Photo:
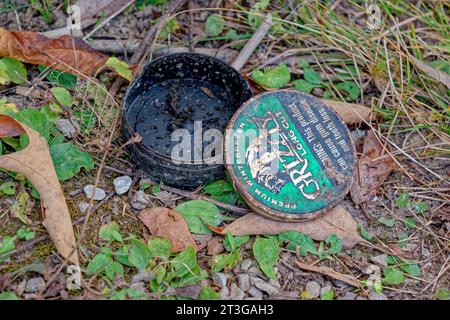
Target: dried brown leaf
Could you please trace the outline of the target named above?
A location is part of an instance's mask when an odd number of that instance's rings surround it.
[[[149,230],[153,236],[160,237],[171,241],[172,245],[172,252],[180,252],[190,246],[196,247],[195,240],[190,232],[187,224],[183,217],[178,213],[165,207],[156,207],[142,210],[139,215],[139,218]]]
[[[70,257],[70,255],[76,246],[75,238],[70,213],[52,162],[47,143],[39,133],[32,129],[21,123],[17,122],[29,136],[29,145],[23,150],[10,154],[4,155],[0,157],[0,167],[12,171],[20,173],[29,179],[35,187],[40,193],[44,215],[43,225],[47,228],[48,232],[56,247],[62,256],[78,266],[79,263],[76,249]],[[16,121],[8,116],[3,116],[3,119],[10,121]]]
[[[4,137],[8,137],[17,136],[25,132],[21,126],[15,120],[8,116],[4,115],[0,115],[0,138]]]
[[[16,59],[26,63],[37,64],[41,64],[62,71],[76,74],[75,70],[88,75],[94,74],[99,68],[103,66],[109,57],[93,49],[82,40],[71,36],[65,35],[55,39],[50,39],[38,33],[29,31],[9,31],[0,27],[0,57],[7,57]]]
[[[341,205],[337,205],[326,214],[318,218],[309,221],[292,223],[275,221],[254,213],[250,213],[236,220],[227,226],[222,232],[224,234],[230,233],[236,236],[251,235],[276,235],[285,231],[298,231],[310,236],[312,239],[323,241],[331,234],[335,234],[341,238],[344,247],[351,248],[362,239],[358,234],[358,227],[356,222],[352,217]]]
[[[396,168],[396,164],[393,159],[386,151],[389,151],[388,146],[385,146],[386,150],[376,137],[373,131],[369,131],[365,140],[362,154],[358,161],[358,172],[357,179],[355,179],[350,190],[352,199],[355,204],[357,204],[368,201],[378,192],[381,185],[390,173]]]
[[[375,118],[374,114],[372,114],[371,110],[372,109],[362,105],[344,102],[321,99],[321,101],[334,110],[343,120],[347,124],[351,125],[360,123],[364,120],[368,121]]]
[[[418,59],[412,56],[410,56],[410,58],[413,62],[416,67],[423,72],[435,80],[443,84],[449,89],[450,89],[450,76],[446,73],[440,70],[438,70],[432,67]]]

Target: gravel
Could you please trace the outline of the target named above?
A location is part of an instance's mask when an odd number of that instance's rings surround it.
[[[370,257],[370,261],[371,261],[376,264],[383,267],[387,267],[388,266],[387,261],[387,254],[381,254],[381,255]]]
[[[388,300],[388,298],[382,293],[378,293],[374,292],[369,295],[369,300]]]
[[[26,284],[25,291],[27,293],[38,293],[45,285],[45,280],[41,277],[36,277],[28,280]]]
[[[131,282],[131,283],[135,284],[133,283],[145,282],[149,282],[150,280],[150,276],[147,272],[143,271],[140,271],[132,277]]]
[[[310,294],[312,298],[316,298],[319,297],[321,291],[321,287],[319,283],[316,281],[311,281],[307,283],[306,286],[305,290]]]
[[[230,289],[229,298],[232,300],[243,300],[245,296],[244,290],[243,292],[235,283],[232,283],[230,287]]]
[[[99,201],[103,200],[106,196],[106,194],[104,190],[98,187],[96,188],[95,193],[95,194],[93,193],[94,185],[86,185],[83,190],[87,198],[91,199],[93,196],[93,199]]]
[[[145,209],[148,205],[148,200],[146,195],[143,190],[138,190],[140,191],[135,192],[132,199],[131,204],[132,207],[137,210],[141,210]]]
[[[250,288],[250,278],[248,274],[242,273],[238,275],[237,278],[240,289],[241,289],[245,292],[247,292]]]
[[[80,202],[78,205],[79,210],[83,213],[86,213],[89,206],[89,203],[82,201],[84,202]]]
[[[256,277],[253,277],[252,280],[254,286],[258,289],[262,291],[267,293],[269,296],[273,295],[278,294],[279,290],[277,288],[261,279]]]
[[[128,176],[122,176],[118,177],[113,180],[114,189],[116,193],[116,194],[121,195],[127,192],[130,188],[132,184],[132,178]]]
[[[263,299],[263,292],[254,286],[250,288],[248,292],[249,295],[257,299]]]
[[[67,119],[59,119],[55,121],[55,125],[58,130],[67,138],[74,138],[77,134],[77,128]],[[74,123],[77,125],[75,122]]]
[[[223,287],[219,292],[220,298],[222,300],[226,300],[230,299],[229,294],[230,292],[228,288],[227,287]]]
[[[212,278],[213,278],[213,283],[219,287],[222,288],[226,287],[227,282],[228,278],[228,276],[223,273],[215,273]]]
[[[251,259],[246,259],[242,261],[240,267],[242,271],[248,271],[251,267],[253,263]]]
[[[355,300],[357,296],[357,295],[351,292],[346,292],[344,296],[338,298],[337,300]]]

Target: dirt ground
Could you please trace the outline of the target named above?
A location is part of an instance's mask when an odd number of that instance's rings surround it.
[[[450,219],[449,193],[450,187],[448,181],[450,168],[448,131],[429,127],[410,131],[402,129],[432,120],[433,116],[420,113],[417,106],[408,108],[408,96],[405,96],[406,114],[398,115],[402,120],[394,123],[381,117],[371,123],[400,148],[392,151],[398,166],[382,184],[373,200],[356,205],[348,194],[342,204],[358,224],[362,224],[375,238],[372,242],[378,249],[359,244],[351,249],[344,249],[332,260],[317,261],[317,257],[310,255],[305,257],[283,248],[277,265],[279,291],[275,294],[264,293],[264,299],[301,299],[309,283],[316,281],[320,287],[333,290],[335,299],[435,299],[437,291],[450,289],[449,255]],[[39,202],[35,200],[28,213],[36,238],[18,245],[18,252],[0,265],[0,291],[13,291],[22,298],[69,299],[83,299],[102,298],[99,294],[108,286],[101,278],[84,279],[90,282],[92,290],[69,290],[64,287],[69,274],[62,272],[41,297],[24,292],[27,280],[40,276],[49,281],[62,262],[41,223],[42,215]],[[81,261],[84,266],[100,249],[98,234],[99,227],[111,221],[117,221],[123,235],[144,236],[147,232],[136,216],[139,212],[130,206],[134,192],[139,190],[140,180],[145,178],[133,165],[129,156],[121,147],[120,130],[116,130],[112,146],[108,153],[98,186],[113,195],[99,207],[90,217],[85,236],[80,245]],[[374,294],[372,289],[356,289],[343,282],[318,273],[302,270],[297,267],[296,261],[330,268],[342,274],[351,274],[361,280],[369,277],[368,267],[375,264],[371,259],[389,250],[401,252],[406,259],[418,261],[420,276],[406,275],[405,281],[398,285],[387,285],[381,294]],[[209,11],[200,10],[178,15],[179,28],[164,38],[159,38],[157,44],[175,47],[199,47],[213,49],[230,50],[229,61],[238,53],[245,40],[209,40],[204,31],[204,24]],[[88,134],[78,136],[75,141],[80,148],[91,153],[96,164],[95,170],[88,172],[84,170],[74,178],[61,184],[74,222],[83,216],[78,204],[87,200],[81,188],[88,184],[93,184],[104,152],[104,141],[113,128],[99,127]],[[139,11],[133,6],[96,32],[87,42],[95,45],[97,40],[131,40],[139,43],[151,25],[151,21],[158,18],[164,8],[151,6]],[[41,15],[25,1],[17,1],[19,10],[0,11],[0,26],[9,30],[22,30],[45,31],[64,26],[67,17],[62,10],[62,1],[54,1],[53,24],[47,25]],[[273,36],[268,37],[248,61],[243,72],[247,74],[267,60],[297,46],[312,47],[311,51],[297,54],[311,57],[321,52],[316,46],[324,45],[329,54],[333,54],[332,45],[309,35],[300,40],[280,40]],[[395,201],[402,192],[407,192],[410,198],[427,204],[430,208],[418,217],[416,228],[408,228],[399,219],[411,216],[409,212],[397,207]],[[23,224],[9,213],[16,196],[1,195],[0,200],[0,237],[14,234]],[[372,107],[379,98],[389,78],[377,81],[364,74],[363,96],[358,98],[357,103]],[[13,89],[0,86],[0,94],[19,108],[30,107],[37,108],[46,101],[17,95]],[[227,17],[227,26],[232,26],[241,33],[251,34],[253,30],[243,23],[242,13],[218,10]],[[131,176],[134,182],[131,191],[120,196],[113,193],[113,178],[125,174]],[[228,1],[191,0],[189,9],[212,7],[234,7]],[[337,4],[333,9],[338,14],[357,21],[349,1],[330,1]],[[355,137],[360,136],[355,142],[362,144],[369,126],[362,124],[350,128]],[[230,276],[229,283],[238,283],[238,275],[243,273],[241,262],[237,267],[222,272]],[[241,260],[253,259],[252,240],[242,247]],[[209,258],[206,248],[198,252],[199,263],[207,269]],[[148,207],[166,206],[163,202],[147,190],[150,199]],[[83,86],[78,86],[76,94],[81,104],[89,105],[93,101],[84,99]],[[379,217],[396,218],[394,226],[388,227],[378,222]],[[386,102],[394,112],[397,99],[390,90]],[[109,87],[113,80],[112,73],[101,74],[104,86]],[[134,274],[127,274],[115,286],[130,284]],[[101,116],[112,117],[119,109],[102,109]],[[174,194],[172,208],[188,199]],[[29,65],[30,80],[39,74],[38,68]],[[127,62],[131,53],[115,53],[120,58]],[[247,11],[254,1],[239,1]],[[325,90],[316,89],[311,93],[322,98]],[[126,86],[115,97],[120,105]],[[0,181],[11,180],[10,176],[2,171]],[[81,222],[75,226],[75,235],[79,234],[82,227]],[[416,29],[428,28],[416,20]],[[326,73],[334,66],[327,64],[322,71]],[[212,284],[212,274],[208,269],[209,277],[205,282]],[[298,68],[291,66],[292,74],[299,74]],[[396,17],[401,21],[405,19],[405,15],[400,14]],[[198,241],[203,242],[211,238],[199,237]],[[448,127],[448,118],[440,121]],[[440,41],[430,39],[428,45]],[[290,37],[290,32],[285,32],[286,39]],[[423,48],[425,57],[428,49]],[[276,4],[270,8],[276,11]],[[414,84],[413,89],[420,90]]]

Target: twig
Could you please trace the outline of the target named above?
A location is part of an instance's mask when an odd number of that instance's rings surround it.
[[[140,72],[142,67],[142,60],[145,54],[150,47],[153,39],[157,31],[166,21],[170,16],[174,14],[176,10],[184,4],[188,0],[176,0],[174,1],[170,1],[168,5],[168,9],[166,13],[160,17],[157,23],[151,26],[141,44],[139,48],[135,52],[130,59],[129,63],[133,65],[138,64],[137,72]],[[110,95],[115,96],[123,83],[123,78],[117,78],[110,88]]]
[[[83,38],[83,40],[87,40],[90,37],[96,32],[107,24],[113,19],[124,11],[131,5],[135,2],[135,0],[131,0],[123,6],[121,8],[111,15],[100,24],[97,26]]]
[[[190,199],[198,199],[207,201],[212,203],[218,206],[236,213],[240,216],[246,214],[250,212],[248,209],[235,206],[228,204],[215,200],[203,195],[198,195],[192,192],[185,191],[177,189],[172,187],[161,185],[160,188],[167,191],[177,194]]]
[[[355,278],[352,276],[344,275],[337,272],[327,267],[315,266],[314,266],[296,261],[297,266],[302,269],[322,274],[343,282],[355,287],[360,288],[362,287],[360,281],[359,281]]]
[[[249,39],[244,47],[236,58],[231,65],[234,68],[238,71],[240,71],[254,51],[264,38],[267,34],[269,30],[272,25],[272,18],[271,14],[268,14],[265,19],[250,39]]]

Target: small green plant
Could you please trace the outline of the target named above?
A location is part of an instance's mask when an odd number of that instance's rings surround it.
[[[42,16],[47,24],[50,24],[52,21],[52,0],[29,0],[30,5],[38,11]]]

